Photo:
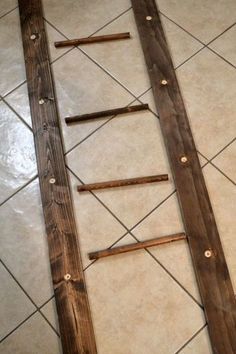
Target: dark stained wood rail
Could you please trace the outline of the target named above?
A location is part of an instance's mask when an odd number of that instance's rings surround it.
[[[121,33],[106,35],[96,36],[83,38],[77,39],[67,40],[55,42],[54,44],[56,48],[70,46],[76,46],[80,45],[96,43],[103,42],[112,41],[116,40],[129,39],[130,37],[130,33],[128,32],[124,32],[126,33]]]
[[[199,161],[185,108],[176,77],[156,5],[155,0],[131,0],[149,75],[154,95],[156,106],[159,113],[161,126],[167,149],[180,204],[183,219],[200,292],[210,335],[213,352],[219,354],[236,354],[236,302],[230,277],[215,220]]]
[[[88,255],[90,260],[100,259],[101,258],[120,254],[134,251],[146,248],[157,246],[182,240],[186,239],[186,237],[185,233],[180,233],[176,234],[160,237],[153,239],[126,245],[121,246],[112,248],[89,253]]]
[[[103,111],[95,112],[87,114],[74,116],[65,118],[65,123],[70,124],[84,121],[113,116],[117,115],[131,113],[146,110],[149,108],[148,104],[140,104],[138,105],[137,105],[125,107],[113,109]]]
[[[97,354],[94,334],[79,249],[77,237],[77,233],[64,157],[63,147],[55,99],[53,82],[49,62],[49,55],[43,17],[41,0],[19,0],[20,18],[30,105],[33,127],[43,210],[48,240],[51,269],[56,302],[63,350],[63,354],[80,354],[84,353]]]
[[[168,179],[168,175],[166,174],[162,174],[164,175],[158,175],[143,177],[129,178],[131,179],[116,180],[103,182],[88,184],[81,185],[77,186],[77,191],[82,192],[94,190],[111,188],[134,185],[150,183],[167,181]]]

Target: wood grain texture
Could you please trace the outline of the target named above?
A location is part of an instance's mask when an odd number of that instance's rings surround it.
[[[177,234],[176,234],[160,237],[153,239],[126,245],[121,246],[112,248],[89,253],[88,255],[90,260],[93,260],[101,258],[120,254],[134,251],[150,247],[158,246],[164,244],[178,241],[186,239],[186,237],[185,233],[179,233]]]
[[[131,178],[130,179],[116,180],[103,182],[95,183],[80,185],[77,188],[78,191],[81,192],[94,190],[112,188],[126,186],[150,183],[167,181],[168,179],[168,175],[166,174],[162,174],[164,175],[158,175],[141,177]]]
[[[124,32],[126,33],[121,33],[106,35],[97,36],[82,38],[69,40],[59,41],[54,43],[54,44],[56,48],[70,46],[76,46],[86,44],[90,44],[104,42],[117,40],[128,39],[130,38],[130,33],[128,32]]]
[[[156,105],[160,118],[160,122],[167,149],[175,183],[191,254],[209,330],[213,352],[219,354],[236,354],[236,303],[230,277],[212,209],[196,150],[185,108],[176,77],[156,5],[155,0],[131,0],[149,75]],[[208,258],[204,255],[206,250],[211,250],[212,256]],[[181,156],[186,156],[188,161],[184,163],[180,161]],[[147,20],[146,16],[151,16],[152,20]],[[166,80],[168,84],[162,84],[162,80]]]
[[[78,115],[70,117],[66,117],[65,120],[66,123],[69,124],[91,120],[101,118],[118,115],[123,114],[131,113],[140,111],[145,110],[149,108],[148,104],[140,104],[138,105],[124,107],[113,109],[102,111],[96,112],[80,115]]]
[[[88,300],[78,243],[76,225],[73,210],[69,184],[65,165],[63,148],[55,99],[54,89],[49,62],[49,55],[41,4],[41,0],[19,0],[20,18],[29,96],[35,143],[42,202],[49,248],[49,252],[52,276],[58,315],[62,344],[64,354],[96,353],[96,347]],[[63,279],[66,273],[72,275],[70,280]]]

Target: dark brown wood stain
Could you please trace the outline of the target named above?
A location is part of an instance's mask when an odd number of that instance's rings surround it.
[[[70,189],[65,164],[63,148],[58,116],[56,106],[54,89],[49,62],[49,55],[42,11],[42,5],[40,0],[19,0],[20,17],[29,96],[35,143],[42,203],[48,240],[51,269],[58,315],[62,345],[64,354],[96,353],[96,345],[89,306],[78,243],[76,225],[73,210]]]
[[[112,188],[126,186],[150,183],[167,181],[168,179],[168,175],[166,174],[162,174],[164,175],[158,175],[141,177],[119,180],[115,180],[103,182],[94,183],[90,184],[79,185],[77,188],[78,191],[81,192],[94,190]]]
[[[176,234],[160,237],[153,239],[126,245],[116,247],[89,253],[88,255],[90,260],[93,260],[101,258],[120,254],[134,251],[150,247],[158,246],[164,244],[178,241],[186,239],[186,237],[185,233],[180,233]]]
[[[177,191],[183,219],[196,275],[208,326],[213,352],[219,354],[236,354],[236,302],[230,277],[211,205],[199,161],[185,108],[160,20],[155,1],[151,0],[131,0],[149,75],[156,105],[160,118],[160,122],[168,153]],[[209,249],[211,257],[204,256]],[[188,157],[186,162],[180,161],[184,157]]]
[[[121,33],[106,35],[96,36],[83,38],[77,39],[68,40],[60,41],[54,43],[55,47],[59,48],[60,47],[72,46],[76,46],[80,45],[97,43],[111,41],[117,40],[128,39],[130,38],[130,33],[128,32],[124,32],[126,33]]]

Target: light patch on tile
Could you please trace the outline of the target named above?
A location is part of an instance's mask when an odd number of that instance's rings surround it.
[[[3,266],[4,265],[0,264],[0,281],[1,285],[0,294],[0,316],[1,320],[0,327],[0,340],[13,330],[17,326],[23,321],[32,313],[35,311],[35,307],[33,305],[21,289]],[[0,345],[0,352],[6,354],[1,351],[1,343]]]
[[[48,324],[43,318],[40,314],[36,314],[28,320],[3,342],[0,345],[0,353],[9,354],[17,353],[18,354],[62,354],[61,344],[59,339],[55,333]]]
[[[149,250],[157,259],[200,303],[200,298],[198,290],[188,245],[186,241],[182,240],[168,244],[150,248]],[[184,232],[184,228],[176,195],[173,195],[158,208],[131,232],[141,241],[182,232]]]
[[[25,80],[25,68],[23,56],[22,39],[21,40],[20,24],[18,8],[12,12],[7,15],[0,20],[0,45],[1,49],[0,70],[0,94],[3,96],[13,89],[18,85]]]
[[[155,207],[174,190],[172,179],[160,131],[158,119],[151,112],[138,112],[134,114],[129,114],[115,118],[85,141],[75,149],[67,156],[69,167],[81,178],[84,183],[88,183],[160,174],[169,174],[170,180],[166,182],[154,183],[110,189],[95,191],[96,195],[113,211],[126,226],[131,227]]]
[[[234,65],[236,66],[236,25],[235,25],[227,31],[213,42],[210,45],[210,47],[223,57]]]
[[[225,255],[234,289],[235,293],[236,293],[236,244],[235,240],[236,228],[235,210],[236,200],[236,193],[235,186],[225,177],[217,170],[211,165],[207,165],[203,170],[206,183],[212,204],[213,209],[221,241]]]
[[[4,102],[0,102],[0,139],[1,143],[0,148],[0,202],[2,202],[26,183],[36,174],[36,167],[33,137],[32,133],[29,130],[11,110],[7,106]]]
[[[207,329],[208,328],[204,328],[186,347],[181,350],[179,354],[213,354],[209,337]]]
[[[43,0],[45,17],[49,21],[64,34],[71,39],[85,37],[90,35],[115,18],[130,7],[131,5],[129,0],[118,0],[120,1],[112,0],[95,1],[71,0],[60,0],[60,3],[56,0]]]
[[[203,315],[201,310],[191,299],[144,250],[100,260],[86,270],[87,283],[98,349],[98,353],[109,354],[112,347],[112,354],[118,354],[127,353],[132,354],[155,353],[172,353],[178,348],[203,325]],[[121,244],[133,242],[133,238],[129,236]],[[158,327],[158,335],[155,334]]]
[[[42,312],[46,317],[51,324],[57,332],[58,333],[60,332],[59,327],[58,317],[56,307],[56,303],[54,298],[48,302],[45,306],[43,306],[41,310]]]
[[[0,256],[5,263],[37,305],[40,305],[49,299],[53,293],[51,282],[51,278],[47,242],[45,232],[39,188],[37,179],[12,198],[0,208],[1,231],[0,246]]]
[[[126,13],[97,33],[100,35],[123,32],[130,32],[131,36],[131,39],[110,42],[100,43],[93,45],[88,45],[81,47],[87,54],[100,64],[135,95],[138,96],[150,87],[150,83],[138,33],[134,18],[133,11],[131,10]],[[192,55],[195,52],[203,46],[170,21],[163,17],[163,23],[173,56],[174,64],[176,66]]]
[[[0,6],[0,17],[2,16],[13,9],[17,6],[17,0],[3,0],[5,1],[1,1]]]
[[[99,119],[69,126],[65,125],[64,118],[67,116],[77,115],[126,106],[135,99],[132,96],[82,53],[76,49],[68,54],[53,65],[53,69],[54,73],[58,103],[66,149],[67,150],[71,148],[105,122],[109,119]]]
[[[88,253],[94,251],[110,247],[117,240],[126,233],[126,229],[121,225],[91,193],[77,193],[77,186],[81,183],[70,173],[70,177],[72,188],[76,218],[78,226],[79,241],[84,269],[90,262],[88,258]]]
[[[236,103],[235,99],[236,91],[236,70],[229,65],[216,55],[207,49],[204,49],[185,64],[177,70],[177,74],[190,121],[193,133],[198,150],[209,159],[215,155],[219,151],[230,141],[235,137],[236,125],[236,121],[234,118],[236,114]]]
[[[207,43],[225,30],[235,22],[236,1],[232,0],[217,1],[213,0],[200,0],[196,2],[195,0],[184,0],[180,1],[176,0],[155,0],[160,11],[166,15],[193,35],[205,43]]]
[[[231,144],[216,157],[212,162],[224,173],[233,181],[236,183],[236,141],[235,141]]]

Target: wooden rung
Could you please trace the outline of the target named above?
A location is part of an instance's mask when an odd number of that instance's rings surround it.
[[[80,45],[87,44],[102,42],[117,40],[128,39],[130,38],[130,33],[128,32],[124,32],[126,33],[119,33],[115,34],[105,35],[90,37],[76,39],[60,41],[54,43],[54,44],[56,48],[70,46],[76,46]]]
[[[96,183],[81,185],[77,186],[77,190],[80,192],[102,189],[103,189],[126,186],[139,184],[143,184],[157,182],[167,181],[168,179],[168,174],[163,174],[161,175],[157,175],[144,177],[140,177],[121,180],[116,180],[104,182]]]
[[[130,113],[139,111],[146,110],[149,108],[148,104],[141,104],[137,105],[108,110],[91,113],[87,114],[74,116],[65,118],[65,122],[68,124],[85,121],[88,120],[100,118],[122,114]]]
[[[181,240],[186,239],[186,237],[185,233],[177,233],[179,234],[168,235],[170,236],[165,236],[145,241],[132,244],[125,245],[113,248],[102,250],[96,252],[92,252],[88,254],[90,260],[93,260],[118,254],[125,253],[137,250],[169,243]]]

